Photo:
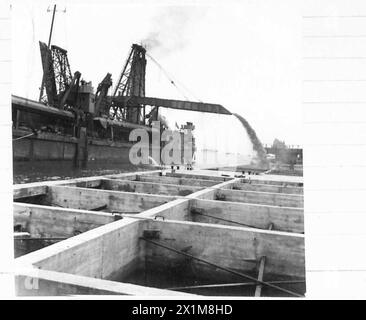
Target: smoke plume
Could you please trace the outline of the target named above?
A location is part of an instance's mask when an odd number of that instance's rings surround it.
[[[151,31],[141,42],[148,52],[156,53],[160,56],[164,54],[167,55],[175,51],[183,49],[189,41],[190,36],[189,31],[190,29],[194,30],[193,26],[199,17],[205,12],[203,8],[192,6],[173,7],[163,8],[159,14],[153,18],[151,29]]]

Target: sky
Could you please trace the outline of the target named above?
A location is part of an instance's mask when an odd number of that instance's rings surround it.
[[[51,43],[67,49],[72,72],[80,71],[84,80],[92,81],[94,89],[108,72],[112,73],[112,79],[116,81],[123,67],[132,43],[141,43],[147,46],[148,53],[163,67],[164,72],[148,58],[147,64],[146,89],[147,96],[208,102],[222,104],[225,108],[246,118],[255,130],[262,143],[271,144],[275,138],[294,145],[302,145],[301,66],[301,23],[299,1],[284,0],[274,1],[269,0],[215,1],[151,1],[64,1],[58,1],[54,28]],[[52,14],[53,1],[15,1],[12,7],[12,93],[38,100],[42,72],[38,41],[47,42]],[[239,152],[245,156],[252,150],[245,131],[235,117],[167,110],[163,112],[171,126],[193,120],[201,139],[202,147],[207,149],[218,148],[226,154]],[[174,80],[179,89],[172,85],[170,80]]]

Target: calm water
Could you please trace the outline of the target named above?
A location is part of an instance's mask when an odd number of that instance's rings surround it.
[[[115,174],[129,172],[152,170],[155,168],[154,167],[148,166],[142,167],[129,164],[114,162],[89,162],[87,168],[75,168],[72,161],[29,161],[25,162],[17,162],[13,163],[13,183],[16,184],[27,183],[40,181],[69,179],[81,177],[106,175],[109,174]]]

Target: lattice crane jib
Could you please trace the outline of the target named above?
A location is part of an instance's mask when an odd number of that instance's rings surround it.
[[[146,49],[139,45],[133,44],[130,52],[121,74],[114,90],[113,97],[119,96],[128,97],[134,96],[141,97],[145,97],[145,84],[146,62]],[[130,122],[139,123],[143,120],[142,107],[138,105],[134,106],[127,106],[128,101],[126,99],[126,103],[124,107],[112,106],[111,115],[115,118],[120,119],[124,119]]]
[[[45,43],[39,41],[43,72],[43,80],[42,85],[44,85],[46,92],[45,94],[41,95],[40,100],[41,102],[50,104],[52,106],[57,104],[57,91],[55,79],[55,75],[53,65],[52,53]],[[41,92],[43,92],[43,88],[41,88]]]
[[[58,93],[65,92],[69,87],[72,81],[72,75],[67,55],[67,51],[57,46],[53,45],[51,46],[53,66],[54,64],[55,79]]]
[[[68,98],[73,86],[77,86],[80,78],[80,73],[76,71],[73,77],[67,55],[67,51],[53,44],[49,50],[48,46],[44,43],[40,42],[41,59],[42,59],[44,86],[46,90],[46,94],[41,97],[41,101],[57,108],[63,108]]]

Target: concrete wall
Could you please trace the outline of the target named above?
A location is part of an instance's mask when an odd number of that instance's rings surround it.
[[[222,199],[225,201],[253,203],[268,205],[286,207],[302,207],[303,209],[304,204],[302,195],[298,195],[277,193],[272,193],[252,191],[232,190],[217,190],[213,199]]]
[[[186,185],[200,187],[210,187],[218,183],[217,181],[213,181],[200,179],[186,178],[181,178],[165,176],[148,176],[138,175],[136,179],[138,181],[157,183],[169,184],[180,185]]]
[[[189,254],[237,271],[246,272],[256,271],[257,263],[262,256],[266,256],[266,273],[299,277],[305,277],[304,244],[304,236],[298,234],[268,231],[263,231],[233,227],[184,222],[160,221],[149,221],[149,228],[161,231],[159,241],[178,250],[184,249]],[[152,244],[147,244],[146,248],[148,263],[163,268],[167,266],[174,267],[183,267],[188,264],[203,276],[205,272],[212,273],[216,269],[179,255],[164,248],[158,247]],[[222,276],[228,273],[220,272],[217,274]]]
[[[236,223],[232,223],[216,219],[212,217],[216,217],[241,223],[258,228],[264,229],[268,229],[269,225],[273,223],[273,229],[281,231],[303,233],[304,229],[303,209],[299,208],[292,208],[273,206],[260,205],[243,203],[208,200],[192,200],[190,202],[190,209],[197,209],[204,214],[211,216],[209,217],[198,214],[191,213],[187,219],[196,222],[220,224],[235,226],[240,226]]]
[[[115,221],[115,217],[109,213],[93,212],[81,210],[60,208],[55,207],[18,203],[14,203],[14,225],[21,225],[23,231],[30,233],[31,237],[70,237],[87,231],[108,223]]]
[[[197,191],[184,197],[94,189],[103,186],[103,179],[109,183],[109,187],[117,189],[121,181],[94,177],[36,185],[32,188],[16,188],[17,197],[30,193],[47,194],[47,201],[53,203],[55,207],[32,205],[18,203],[14,204],[16,220],[35,235],[73,234],[82,227],[85,232],[16,259],[16,265],[22,267],[37,268],[54,274],[38,276],[45,288],[52,293],[102,292],[122,290],[121,283],[114,281],[121,281],[148,263],[150,270],[167,270],[174,268],[183,278],[189,274],[201,279],[206,277],[212,281],[224,281],[243,282],[244,279],[169,250],[157,246],[141,239],[147,230],[158,231],[158,242],[188,253],[194,256],[242,273],[248,273],[256,277],[260,258],[266,256],[265,272],[268,277],[272,274],[305,278],[304,248],[304,238],[302,234],[277,231],[278,229],[295,232],[303,232],[303,209],[224,201],[202,200],[216,197],[218,193],[225,192],[227,196],[236,196],[240,201],[242,194],[252,193],[261,196],[267,193],[240,191],[223,189],[239,181],[205,180],[200,177],[168,177],[123,174],[114,176],[119,179],[128,179],[128,188],[148,188],[152,191],[169,192],[173,182],[178,182],[179,188],[193,188],[191,183],[205,181],[210,184],[209,188]],[[266,228],[273,222],[276,231],[262,230],[244,227],[235,227],[228,224],[213,224],[211,220],[205,218],[196,222],[189,222],[191,208],[200,209],[209,214]],[[141,212],[138,216],[134,215],[130,218],[126,216],[121,220],[108,223],[113,217],[108,213],[77,210],[94,208],[107,204],[107,211],[114,210],[127,213],[131,211]],[[295,195],[279,194],[272,193],[284,201],[288,196],[298,200],[302,198]],[[134,182],[135,177],[146,179],[153,179],[154,182]],[[22,287],[23,275],[18,274],[20,292],[26,292]],[[165,183],[159,187],[155,186],[156,181]],[[57,184],[68,184],[73,186],[61,186]],[[114,280],[104,282],[99,279]]]
[[[153,194],[169,195],[180,196],[185,196],[194,192],[203,189],[199,187],[195,187],[187,185],[179,185],[167,184],[155,183],[136,181],[123,180],[109,179],[103,179],[101,185],[102,189],[111,190],[123,191],[128,192],[133,192]]]
[[[126,218],[92,230],[42,249],[21,257],[17,259],[17,264],[22,265],[28,265],[47,270],[73,274],[94,278],[107,279],[115,279],[124,276],[133,270],[141,262],[141,258],[144,257],[144,244],[139,241],[139,237],[141,233],[141,221]]]
[[[241,182],[245,183],[264,184],[275,185],[284,186],[288,186],[303,187],[302,177],[293,177],[285,176],[277,175],[279,176],[273,175],[272,174],[271,179],[265,179],[269,176],[256,176],[256,178],[250,178],[252,177],[244,178],[240,178]],[[299,182],[296,182],[292,180],[299,180]]]
[[[155,207],[175,199],[176,197],[146,194],[140,194],[128,192],[113,191],[94,189],[58,186],[53,186],[49,188],[47,200],[54,205],[58,205],[66,208],[70,208],[88,210],[107,205],[107,212],[116,211],[127,213],[137,213],[150,208]]]
[[[48,296],[71,295],[135,295],[170,296],[174,295],[181,296],[195,296],[189,294],[153,288],[126,283],[120,283],[81,276],[57,272],[30,268],[26,270],[22,270],[16,274],[15,279],[16,294],[22,296]]]
[[[267,192],[274,193],[295,194],[303,194],[303,187],[288,186],[274,185],[254,183],[248,184],[250,183],[235,183],[227,187],[227,189],[231,189],[249,191]]]

